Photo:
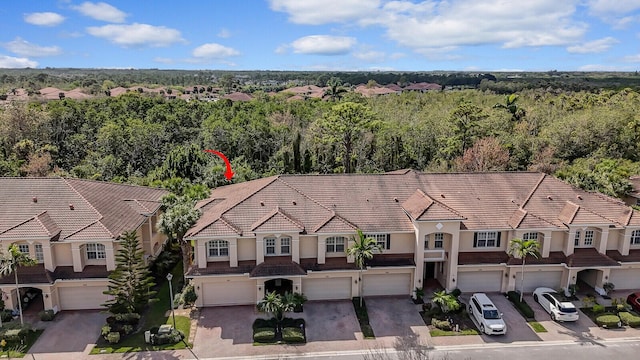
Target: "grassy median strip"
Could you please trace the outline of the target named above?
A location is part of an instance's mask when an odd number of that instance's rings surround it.
[[[360,307],[360,298],[355,296],[352,300],[354,307],[360,326],[362,334],[365,339],[371,339],[375,338],[375,336],[372,327],[370,326],[368,314],[365,301],[364,302],[364,298],[362,302],[362,307]]]
[[[528,323],[531,327],[536,333],[542,333],[547,332],[547,329],[541,324],[537,322],[533,321],[529,321]]]

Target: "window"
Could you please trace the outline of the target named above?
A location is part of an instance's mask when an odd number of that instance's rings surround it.
[[[576,231],[574,239],[574,246],[579,246],[580,244],[580,235],[581,235],[580,231]]]
[[[538,233],[533,232],[531,233],[525,233],[522,238],[524,240],[536,240],[537,242],[538,237]]]
[[[444,234],[442,233],[435,233],[434,236],[435,241],[434,242],[434,248],[439,249],[443,248]]]
[[[594,231],[592,230],[586,230],[584,236],[584,243],[582,243],[586,246],[589,246],[593,244],[594,235]]]
[[[36,244],[34,245],[35,253],[35,259],[40,263],[44,262],[43,248],[41,244]]]
[[[326,239],[326,252],[329,253],[343,253],[345,250],[345,238],[343,237],[330,237]]]
[[[275,255],[276,243],[276,239],[274,238],[265,238],[265,244],[266,254],[269,255]]]
[[[30,251],[29,250],[29,245],[27,244],[19,244],[18,247],[19,251],[25,254],[29,255]]]
[[[476,232],[474,239],[474,247],[496,247],[500,246],[500,233],[495,231],[489,231],[485,232]]]
[[[286,254],[290,254],[291,238],[287,237],[284,237],[280,239],[280,249],[281,249],[280,253],[284,255]]]
[[[631,244],[636,245],[640,244],[640,230],[633,230],[631,234]]]
[[[371,238],[375,239],[378,245],[379,245],[381,249],[389,249],[390,247],[390,234],[364,234],[365,238]]]
[[[212,240],[207,243],[208,251],[208,256],[211,257],[221,257],[228,256],[229,254],[229,245],[228,241],[220,240]]]
[[[105,246],[102,244],[90,243],[86,245],[86,253],[87,259],[105,259],[106,257]]]

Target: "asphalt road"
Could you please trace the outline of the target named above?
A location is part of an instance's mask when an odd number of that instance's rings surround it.
[[[640,352],[640,339],[636,340],[607,341],[599,342],[558,342],[542,344],[517,344],[509,345],[495,344],[472,347],[467,346],[459,347],[439,348],[428,352],[428,356],[420,359],[439,360],[511,360],[515,359],[522,360],[564,360],[568,358],[575,359],[637,359]],[[278,357],[256,357],[252,359],[271,360],[297,359],[320,360],[401,360],[408,359],[412,360],[416,358],[408,358],[396,353],[392,350],[384,352],[379,350],[371,350],[363,352],[322,353],[303,355],[282,355]],[[224,358],[230,360],[242,359],[238,358]],[[202,358],[198,360],[214,360]]]

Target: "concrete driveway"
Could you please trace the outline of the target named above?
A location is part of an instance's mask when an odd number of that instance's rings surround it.
[[[503,336],[496,336],[482,335],[484,340],[487,342],[492,342],[509,343],[519,341],[540,341],[542,340],[532,329],[527,323],[526,321],[513,305],[503,294],[497,293],[492,293],[487,295],[503,315],[503,319],[507,325],[507,333]]]
[[[101,328],[105,323],[107,315],[98,311],[63,311],[57,315],[53,322],[46,323],[46,329],[29,351],[30,354],[59,353],[83,353],[91,346],[95,344],[101,332]],[[76,357],[72,355],[69,355],[69,359]]]
[[[404,336],[412,332],[420,336],[424,343],[427,343],[429,339],[429,331],[422,318],[419,313],[419,305],[415,305],[407,295],[400,297],[369,297],[365,298],[370,323],[376,338],[385,337],[399,337]]]

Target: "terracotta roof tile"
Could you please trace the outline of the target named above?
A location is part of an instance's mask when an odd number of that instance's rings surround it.
[[[251,230],[257,232],[291,231],[303,232],[305,228],[299,221],[293,218],[278,206],[274,210],[257,221],[251,226]]]
[[[508,222],[509,226],[515,229],[517,229],[520,225],[524,219],[527,214],[526,210],[520,208],[515,211],[514,212]]]
[[[583,267],[606,266],[621,266],[618,262],[604,254],[599,253],[595,248],[575,248],[573,254],[568,256],[566,264],[570,267]]]
[[[332,213],[327,220],[320,223],[317,227],[312,230],[312,233],[349,233],[354,232],[358,227],[347,220],[340,216],[334,213]]]
[[[629,255],[624,256],[617,250],[607,250],[606,255],[616,261],[623,262],[640,262],[640,249],[632,249],[629,251]]]
[[[403,209],[414,219],[418,219],[435,201],[418,188],[409,198],[402,203]]]
[[[400,266],[415,266],[414,258],[414,254],[410,253],[406,254],[375,254],[373,258],[365,261],[366,265],[372,267]]]
[[[51,275],[54,281],[59,279],[66,280],[86,279],[103,278],[107,278],[110,272],[106,270],[106,266],[102,265],[88,265],[80,272],[75,272],[72,266],[57,266],[55,270]]]
[[[215,221],[201,230],[200,235],[209,237],[216,236],[233,236],[242,235],[241,230],[231,224],[223,218],[220,218]]]
[[[195,266],[191,267],[185,274],[187,276],[217,275],[230,274],[248,274],[256,267],[255,260],[248,261],[239,261],[237,267],[231,267],[228,261],[218,262],[208,262],[206,268],[199,268]]]
[[[484,251],[480,252],[460,252],[458,255],[458,265],[470,265],[493,264],[506,264],[509,259],[509,255],[503,251]]]
[[[317,258],[303,258],[300,263],[303,268],[307,271],[317,271],[340,270],[357,270],[355,263],[348,263],[346,257],[332,257],[330,258],[326,258],[324,264],[317,264]]]
[[[566,263],[566,257],[562,251],[558,251],[556,252],[550,252],[548,257],[539,257],[537,258],[533,256],[527,256],[525,265],[532,265],[555,264],[559,264]],[[516,265],[522,265],[522,259],[513,257],[510,257],[507,263],[507,265],[511,266]]]
[[[288,276],[293,276],[306,275],[306,271],[299,264],[292,261],[290,257],[267,257],[264,262],[256,266],[250,273],[250,277]]]
[[[51,239],[60,234],[60,229],[45,211],[19,224],[0,232],[0,239],[7,238],[5,239],[26,238],[38,238],[43,237]]]
[[[50,272],[44,268],[44,264],[39,264],[32,266],[19,266],[17,270],[18,278],[18,282],[21,284],[52,284],[53,282],[52,277]],[[15,280],[13,274],[0,278],[0,284],[15,284]]]

